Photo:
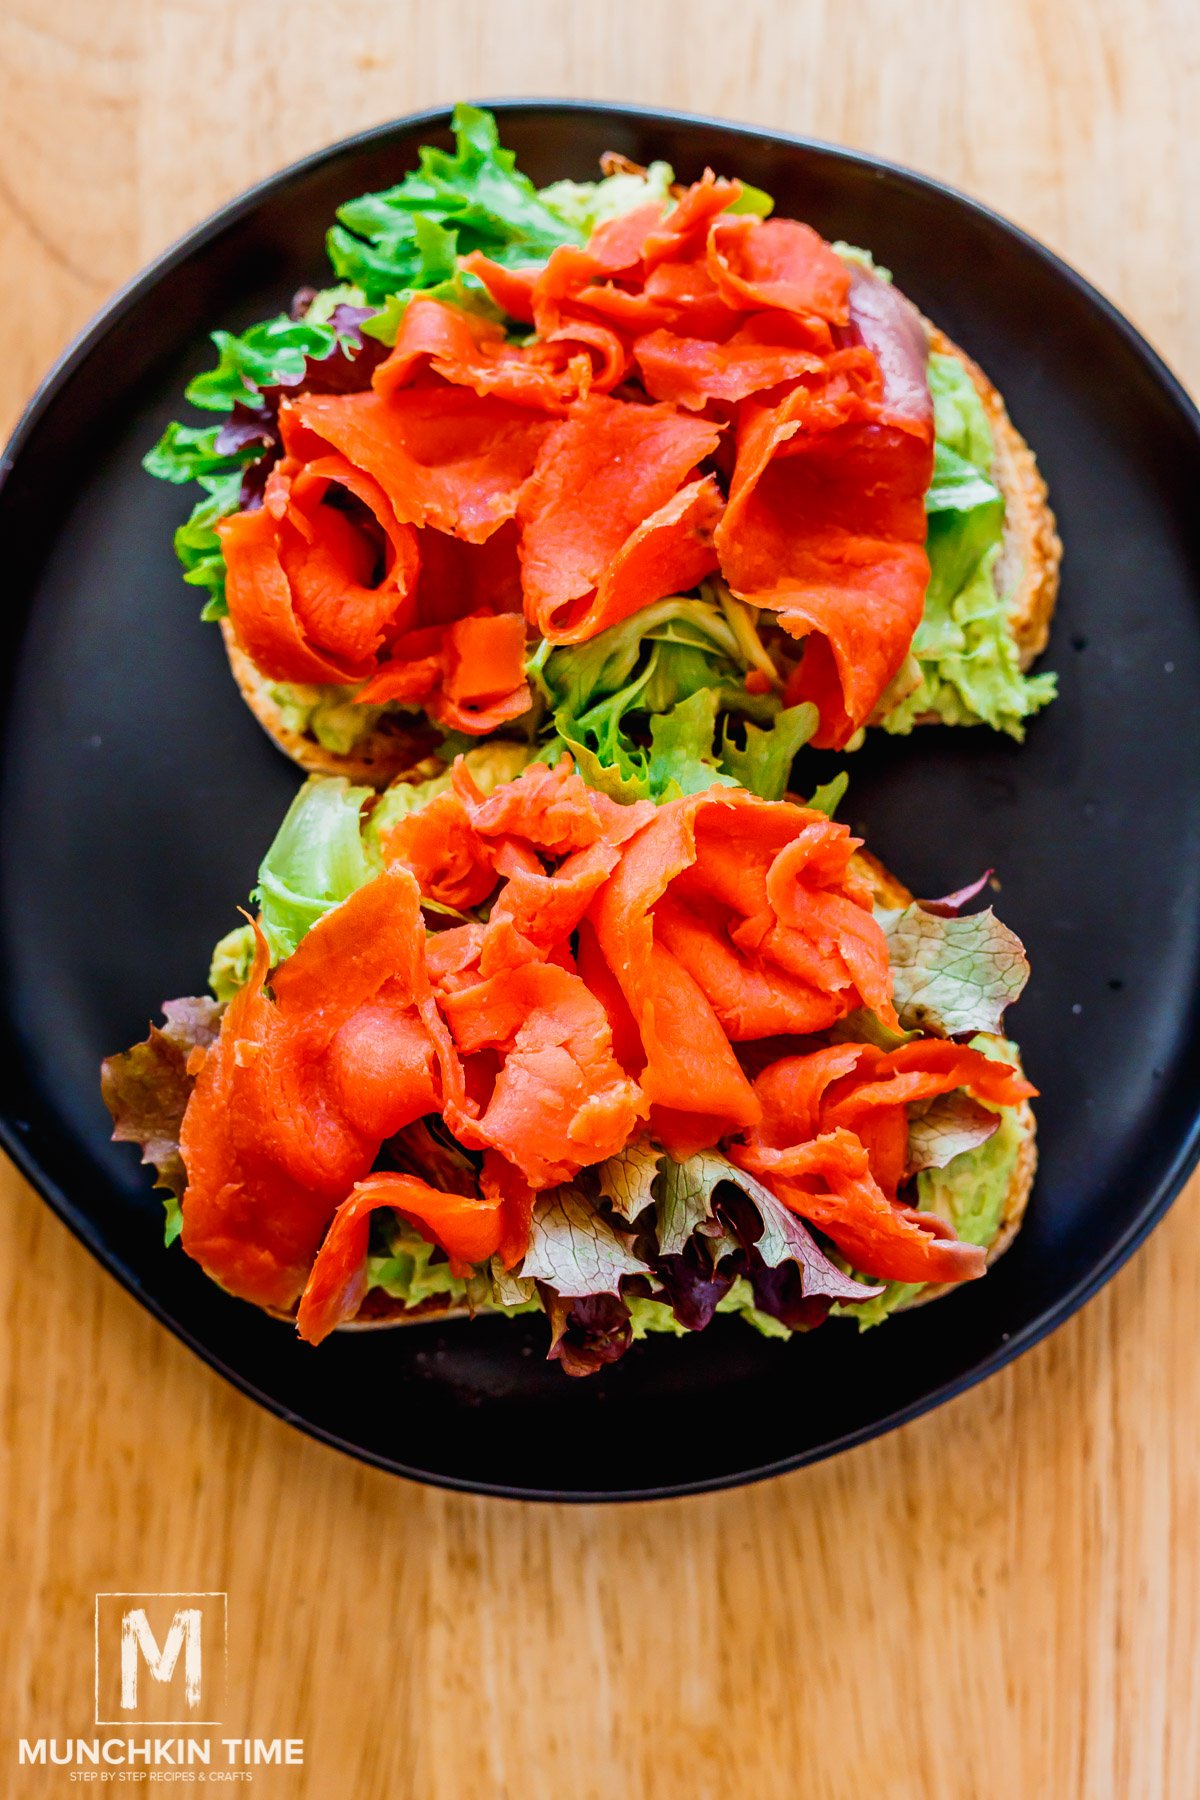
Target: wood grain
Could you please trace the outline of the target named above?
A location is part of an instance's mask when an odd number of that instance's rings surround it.
[[[5,1277],[1,1792],[65,1792],[64,1772],[16,1772],[15,1735],[87,1733],[91,1724],[91,1601],[96,1590],[227,1589],[231,1600],[231,1731],[306,1737],[307,1767],[259,1774],[254,1792],[307,1797],[613,1796],[856,1796],[874,1790],[934,1800],[1010,1795],[1192,1797],[1200,1788],[1200,1189],[1195,1183],[1135,1262],[1072,1323],[1008,1371],[925,1421],[828,1465],[739,1494],[622,1509],[537,1508],[428,1493],[352,1465],[256,1411],[151,1323],[6,1167],[0,1213]],[[464,95],[568,93],[684,105],[865,146],[952,181],[1009,214],[1064,254],[1124,307],[1194,386],[1200,379],[1200,234],[1195,230],[1200,34],[1191,0],[803,0],[617,0],[599,8],[542,0],[422,5],[413,0],[4,0],[0,13],[0,423],[10,424],[43,368],[112,288],[217,203],[272,168],[336,136],[417,106]]]

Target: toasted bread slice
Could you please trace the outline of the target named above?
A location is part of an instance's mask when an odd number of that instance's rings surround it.
[[[362,1313],[337,1329],[348,1331],[374,1329],[390,1326],[429,1323],[472,1316],[472,1309],[465,1301],[431,1296],[413,1309],[377,1288],[368,1293]],[[986,1256],[989,1266],[1010,1246],[1020,1227],[1033,1185],[1037,1161],[1034,1116],[1027,1100],[1019,1109],[1019,1118],[1026,1129],[1002,1210],[1000,1229]],[[869,882],[876,904],[889,909],[903,908],[912,902],[913,896],[876,858],[861,850],[854,859],[858,872]],[[954,1289],[957,1284],[929,1285],[904,1306],[920,1305]],[[295,1314],[275,1313],[276,1318],[291,1319]]]
[[[435,734],[415,724],[407,725],[402,715],[389,715],[378,727],[362,735],[352,752],[342,753],[327,749],[313,737],[288,727],[269,680],[263,677],[247,653],[238,644],[229,617],[220,620],[222,633],[233,677],[249,710],[276,745],[308,774],[343,776],[355,783],[382,788],[401,775],[417,780],[436,773],[444,766],[441,760],[430,753]]]
[[[936,326],[924,320],[931,351],[958,357],[970,375],[987,413],[994,440],[994,477],[1005,498],[1003,549],[994,573],[998,593],[1011,592],[1009,619],[1022,670],[1027,670],[1046,646],[1058,590],[1062,545],[1034,453],[1010,420],[1001,395],[982,370]],[[307,773],[342,775],[354,782],[383,787],[400,775],[416,779],[441,767],[436,759],[428,764],[433,735],[405,722],[405,715],[387,714],[361,737],[351,752],[342,753],[325,748],[313,737],[290,728],[272,694],[272,686],[237,643],[229,618],[220,622],[232,671],[245,703],[274,742]],[[919,718],[917,723],[938,723],[936,713]],[[623,159],[612,159],[614,169],[626,166]]]
[[[1058,591],[1062,547],[1044,481],[1031,448],[1012,423],[1000,393],[979,366],[936,326],[925,320],[931,351],[954,356],[962,363],[977,390],[991,426],[994,445],[994,478],[1005,499],[1004,546],[994,572],[998,593],[1011,592],[1009,622],[1019,653],[1021,667],[1025,672],[1045,648]]]

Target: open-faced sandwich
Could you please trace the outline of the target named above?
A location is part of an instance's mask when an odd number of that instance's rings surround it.
[[[343,205],[328,244],[339,286],[298,294],[291,312],[234,335],[217,332],[218,365],[190,383],[188,399],[223,416],[210,426],[172,425],[146,461],[153,473],[206,490],[176,541],[188,581],[206,588],[243,696],[274,739],[305,768],[374,784],[434,774],[473,738],[493,735],[571,757],[589,782],[622,799],[659,798],[662,771],[694,788],[715,770],[777,799],[798,745],[852,746],[868,724],[903,733],[919,722],[985,723],[1014,735],[1055,690],[1052,675],[1025,673],[1046,642],[1061,552],[1036,463],[984,373],[912,307],[865,251],[827,241],[739,180],[710,173],[682,188],[664,163],[642,170],[611,160],[603,180],[535,189],[500,146],[491,116],[464,105],[455,111],[455,151],[429,149],[396,187]]]
[[[620,802],[586,783],[565,752],[551,766],[520,745],[491,742],[424,783],[397,782],[381,794],[334,776],[309,778],[261,865],[255,917],[217,945],[209,997],[168,1002],[165,1025],[104,1065],[103,1086],[118,1138],[138,1143],[167,1191],[167,1230],[223,1289],[291,1319],[313,1344],[343,1324],[395,1324],[454,1314],[545,1311],[552,1355],[573,1375],[615,1360],[648,1331],[691,1332],[730,1312],[771,1336],[819,1325],[832,1310],[864,1323],[981,1274],[1017,1231],[1035,1168],[1032,1093],[1001,1020],[1029,973],[1020,943],[990,910],[963,912],[978,890],[918,904],[829,815],[829,794],[768,802],[718,773],[702,791]]]

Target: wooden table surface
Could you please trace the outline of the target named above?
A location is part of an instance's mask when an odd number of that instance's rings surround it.
[[[311,1443],[233,1392],[141,1312],[7,1166],[0,1219],[6,1276],[0,1793],[65,1792],[66,1771],[17,1771],[16,1735],[91,1734],[92,1608],[95,1591],[228,1590],[230,1613],[230,1732],[306,1738],[306,1767],[258,1774],[255,1793],[354,1800],[648,1796],[1067,1796],[1192,1799],[1200,1789],[1200,1190],[1195,1181],[1145,1249],[1082,1314],[1016,1365],[929,1418],[833,1462],[741,1493],[626,1508],[551,1508],[456,1497],[402,1484]],[[477,94],[574,94],[684,106],[863,146],[949,180],[1006,213],[1061,252],[1123,307],[1193,386],[1200,385],[1199,30],[1191,0],[689,0],[574,0],[283,0],[2,0],[0,21],[0,423],[6,430],[46,365],[113,288],[214,206],[273,168],[340,135],[417,107]]]

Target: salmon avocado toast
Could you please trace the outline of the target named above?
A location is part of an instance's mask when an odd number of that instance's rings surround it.
[[[617,799],[586,781],[571,756],[498,740],[473,748],[432,777],[376,788],[316,775],[301,789],[261,865],[254,914],[216,946],[208,996],[170,1001],[145,1041],[105,1062],[102,1085],[118,1139],[138,1143],[166,1193],[167,1233],[226,1291],[291,1320],[314,1345],[338,1327],[407,1323],[454,1314],[545,1312],[551,1357],[577,1376],[616,1360],[649,1331],[689,1333],[730,1312],[772,1337],[812,1328],[834,1313],[870,1326],[900,1308],[981,1275],[1019,1227],[1036,1160],[1030,1087],[1002,1021],[1029,973],[1020,942],[989,910],[965,912],[978,890],[917,903],[831,814],[831,792],[767,801],[716,768],[698,789],[659,772],[659,799]]]
[[[153,474],[204,489],[175,542],[189,583],[205,588],[246,703],[278,743],[306,769],[384,788],[396,775],[432,778],[472,741],[497,735],[551,757],[567,752],[592,787],[624,801],[657,800],[681,769],[694,789],[713,770],[776,800],[799,746],[852,747],[867,727],[984,723],[1015,736],[1054,692],[1054,676],[1026,672],[1046,643],[1061,550],[1035,461],[985,374],[908,302],[866,251],[826,240],[730,173],[679,186],[663,162],[643,170],[610,158],[599,180],[537,188],[515,169],[487,112],[456,108],[453,150],[429,149],[395,187],[344,204],[327,240],[337,285],[298,294],[290,312],[234,335],[217,331],[218,362],[186,389],[210,423],[170,426],[146,461]]]

